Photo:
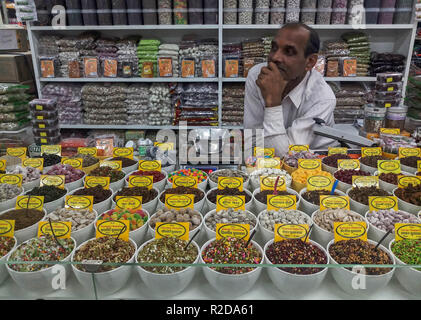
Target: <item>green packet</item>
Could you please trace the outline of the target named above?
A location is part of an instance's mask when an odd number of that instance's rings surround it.
[[[2,95],[12,93],[23,93],[30,88],[29,86],[25,85],[17,85],[13,83],[0,83],[0,95]]]
[[[28,111],[28,103],[19,101],[20,102],[13,102],[5,104],[0,104],[0,113],[11,112],[17,112]]]
[[[158,46],[148,45],[142,45],[137,48],[137,51],[154,51],[158,52],[159,51],[159,47]]]
[[[141,39],[139,42],[139,46],[159,46],[161,43],[161,41],[156,39]]]

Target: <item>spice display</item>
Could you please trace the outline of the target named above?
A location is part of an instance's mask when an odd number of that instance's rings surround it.
[[[221,223],[227,223],[250,224],[250,230],[256,226],[257,222],[256,216],[249,212],[241,210],[236,211],[231,208],[227,210],[221,210],[217,212],[210,213],[207,217],[205,221],[206,226],[213,231],[216,231],[216,224]]]
[[[279,209],[278,211],[272,210],[267,210],[263,212],[260,216],[259,221],[262,226],[269,231],[274,232],[274,228],[275,224],[307,224],[311,226],[313,222],[309,216],[302,212],[297,210],[291,210]]]
[[[318,211],[314,214],[313,219],[314,223],[318,225],[321,228],[329,232],[333,233],[334,227],[334,222],[345,222],[364,221],[361,215],[349,210],[345,209],[327,209],[322,211]]]
[[[147,214],[143,210],[133,209],[123,209],[115,208],[107,212],[102,215],[99,220],[106,220],[110,221],[121,220],[129,220],[130,230],[131,231],[135,230],[143,226],[147,222],[148,218]]]
[[[379,175],[379,179],[383,181],[394,185],[398,185],[398,176],[402,174],[390,173],[382,173]]]
[[[31,209],[20,209],[16,210],[11,210],[6,212],[0,216],[0,220],[15,220],[15,228],[14,226],[15,231],[21,230],[33,225],[41,220],[44,216],[44,212],[39,210]]]
[[[142,203],[144,204],[149,202],[156,198],[158,196],[158,192],[154,189],[149,189],[146,187],[125,187],[116,193],[113,200],[116,201],[116,197],[119,196],[142,196]]]
[[[82,170],[76,169],[70,165],[66,165],[58,164],[52,167],[46,174],[49,175],[64,175],[65,177],[65,183],[69,183],[74,182],[81,179],[85,174]]]
[[[266,251],[266,255],[270,262],[274,264],[327,264],[327,256],[320,248],[313,244],[304,242],[300,239],[291,239],[282,241],[274,242],[270,245],[268,247]],[[279,268],[279,269],[289,273],[295,274],[306,275],[321,272],[325,268],[303,268],[295,267],[293,268]]]
[[[329,190],[315,190],[311,191],[307,191],[302,194],[302,198],[311,203],[318,206],[320,205],[320,196],[323,195],[331,195],[331,194]],[[339,194],[335,192],[334,195],[340,196],[339,195]]]
[[[409,187],[403,188],[399,188],[395,191],[395,195],[402,200],[417,206],[421,206],[421,185],[418,185],[414,186],[411,184],[407,186]]]
[[[41,175],[41,173],[38,169],[30,167],[26,167],[16,166],[13,171],[10,172],[10,174],[21,174],[23,179],[23,181],[22,179],[23,184],[39,179]]]
[[[207,174],[203,171],[197,169],[191,168],[189,169],[182,169],[178,171],[170,173],[168,176],[168,181],[172,183],[173,181],[173,177],[176,176],[188,176],[197,177],[198,181],[198,183],[204,182],[208,178]]]
[[[318,157],[317,155],[307,151],[303,151],[297,152],[293,151],[292,153],[285,156],[284,161],[288,166],[296,168],[298,167],[298,159],[317,159]]]
[[[187,208],[178,210],[165,208],[160,209],[153,215],[149,221],[149,225],[150,225],[152,229],[155,229],[156,223],[159,222],[189,222],[189,232],[195,229],[201,224],[202,220],[202,216],[198,211]]]
[[[100,185],[90,188],[85,188],[76,190],[73,194],[74,195],[80,195],[93,196],[94,198],[94,204],[96,204],[106,200],[112,195],[112,191],[110,190],[105,189],[101,186]]]
[[[132,173],[131,172],[130,176],[153,176],[153,183],[156,183],[164,179],[165,177],[166,176],[162,173],[158,171],[137,171]],[[128,181],[129,178],[125,179]]]
[[[338,160],[341,159],[349,159],[351,158],[347,155],[343,154],[335,154],[326,157],[322,159],[322,163],[328,166],[336,168],[338,167]]]
[[[79,153],[70,157],[71,158],[80,158],[83,160],[82,163],[82,167],[84,168],[89,167],[93,165],[94,165],[99,162],[99,159],[93,156],[86,154],[79,154]]]
[[[78,210],[67,208],[59,208],[54,211],[46,215],[46,220],[51,218],[51,221],[67,221],[71,222],[72,232],[77,231],[86,227],[93,222],[96,218],[96,212],[85,209]]]
[[[53,186],[43,186],[41,187],[37,187],[26,193],[26,195],[39,196],[44,196],[44,203],[46,203],[54,201],[59,199],[65,196],[67,192],[65,189],[63,189]]]
[[[299,168],[292,173],[292,179],[296,182],[303,184],[305,184],[307,183],[307,179],[312,176],[318,174],[316,175],[328,177],[332,179],[333,181],[333,179],[332,175],[328,172],[323,171],[311,170],[307,170],[300,168]]]
[[[228,237],[211,242],[202,253],[202,258],[205,263],[214,264],[260,264],[262,260],[262,256],[259,250],[251,242],[245,247],[247,241],[240,239]],[[252,271],[256,268],[250,267],[244,267],[240,268],[236,267],[210,267],[214,270],[226,274],[244,274]]]
[[[374,186],[370,187],[356,187],[351,189],[348,194],[350,198],[362,204],[367,205],[369,204],[369,196],[387,196],[391,195],[388,192],[381,189],[377,188]]]
[[[191,264],[197,259],[198,253],[197,247],[194,245],[189,245],[186,250],[185,248],[188,242],[174,237],[163,237],[165,238],[155,239],[147,244],[138,252],[137,261],[140,263],[150,263],[187,264]],[[157,266],[149,267],[143,266],[141,267],[150,272],[162,274],[170,274],[184,270],[186,267],[168,266]]]
[[[401,158],[400,161],[402,165],[405,165],[413,168],[417,168],[417,161],[421,160],[421,157],[414,156],[410,156],[410,157]]]
[[[177,188],[166,189],[161,195],[159,200],[163,203],[165,203],[165,195],[168,194],[193,194],[194,196],[194,203],[196,203],[200,201],[205,197],[205,193],[201,190],[197,188],[183,187],[175,187]]]
[[[81,262],[84,260],[100,260],[104,263],[119,263],[123,264],[129,261],[136,251],[134,246],[130,241],[126,241],[108,236],[97,238],[98,239],[91,240],[80,247],[75,253],[72,260],[76,262]],[[116,266],[107,266],[101,265],[96,272],[108,272],[118,267]],[[80,264],[74,266],[81,271],[89,272],[84,265]]]
[[[350,239],[352,240],[340,241],[332,244],[329,248],[329,255],[339,264],[355,264],[359,265],[364,264],[393,264],[393,262],[386,252],[380,249],[375,249],[375,246],[367,241],[358,240]],[[391,271],[391,268],[366,268],[365,270],[367,275],[380,275],[385,274]],[[347,268],[348,270],[352,270],[352,268]]]
[[[245,196],[245,202],[248,203],[251,199],[251,195],[245,191],[239,191],[238,189],[234,188],[228,188],[220,189],[217,188],[211,191],[207,194],[207,199],[211,202],[216,204],[217,196],[225,195],[232,196]]]
[[[110,183],[113,183],[118,181],[124,178],[125,176],[124,171],[114,170],[110,167],[104,166],[103,167],[99,167],[93,170],[89,173],[89,176],[91,176],[110,177]]]
[[[267,197],[274,194],[274,191],[272,190],[264,190],[260,192],[255,194],[255,199],[260,202],[266,204],[267,202]],[[277,195],[296,195],[292,193],[290,193],[287,191],[279,191],[278,190]],[[297,200],[298,202],[298,199]]]
[[[397,241],[392,244],[391,249],[393,253],[398,259],[407,264],[414,265],[421,265],[421,240],[410,240],[404,239],[406,240]],[[417,268],[416,270],[421,271],[421,268]]]
[[[368,156],[364,157],[361,157],[360,160],[361,163],[370,167],[377,168],[378,166],[378,161],[381,160],[387,160],[387,158],[382,156]]]
[[[0,237],[0,257],[3,257],[11,251],[15,244],[15,239],[10,237]]]
[[[334,177],[339,180],[343,182],[348,184],[352,184],[352,177],[355,176],[370,176],[370,174],[371,173],[360,170],[339,170],[334,173]]]
[[[52,236],[47,235],[39,238],[32,238],[27,242],[20,245],[11,255],[9,259],[12,261],[60,261],[69,256],[75,247],[74,240],[70,238],[64,239],[56,239]],[[20,272],[30,272],[39,271],[54,266],[50,264],[10,264],[9,267],[13,270]],[[56,242],[60,242],[60,245]]]
[[[221,169],[223,170],[218,170],[214,172],[213,172],[209,175],[209,179],[216,183],[218,183],[218,178],[221,177],[238,177],[243,178],[243,183],[247,182],[249,178],[247,174],[241,171],[237,170],[225,169]]]
[[[292,179],[290,175],[289,175],[287,171],[278,169],[264,168],[265,169],[260,169],[253,171],[250,175],[251,182],[256,185],[260,185],[260,177],[263,176],[272,176],[276,177],[278,176],[282,177],[285,181],[285,182],[288,187],[291,183]]]
[[[397,223],[420,223],[419,219],[417,219],[414,215],[401,211],[395,211],[390,209],[388,210],[384,210],[374,211],[368,212],[366,217],[368,221],[376,227],[386,232],[390,230],[394,231],[395,225]]]
[[[34,157],[37,158],[42,158],[44,159],[43,163],[45,169],[45,167],[53,166],[53,165],[61,163],[61,157],[57,155],[51,154],[43,154],[43,155],[39,157]]]

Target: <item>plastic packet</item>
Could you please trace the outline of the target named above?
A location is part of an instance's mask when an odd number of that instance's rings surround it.
[[[235,78],[239,77],[239,56],[225,56],[223,57],[224,77],[229,78]]]
[[[353,58],[345,57],[347,58],[341,58],[339,59],[340,67],[342,74],[342,76],[347,77],[356,76],[357,72],[357,59]]]
[[[105,77],[110,77],[114,78],[117,77],[118,71],[118,60],[114,58],[102,58],[101,61],[101,66],[102,76]]]
[[[99,67],[98,58],[96,57],[86,57],[83,59],[84,73],[84,77],[93,78],[95,78],[99,76],[98,71]]]
[[[327,62],[326,73],[326,77],[338,77],[339,75],[339,62],[337,61],[329,61]]]
[[[40,66],[41,76],[44,78],[54,78],[56,77],[56,73],[58,61],[57,61],[56,57],[41,57],[39,58],[40,62]]]
[[[326,61],[326,57],[323,55],[319,55],[315,66],[314,67],[315,71],[316,70],[323,76],[325,75]]]
[[[199,77],[208,78],[213,78],[217,76],[217,57],[215,56],[203,56],[200,61],[199,76],[198,74]]]

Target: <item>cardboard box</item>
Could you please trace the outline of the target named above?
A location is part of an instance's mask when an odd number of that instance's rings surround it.
[[[10,29],[12,30],[4,29],[0,29],[0,52],[5,51],[21,52],[25,52],[29,50],[29,47],[27,38],[27,34],[26,30],[22,30]]]
[[[21,53],[23,54],[15,53],[9,54],[0,54],[0,82],[4,82],[17,83],[27,81],[33,79],[33,72],[32,65],[30,57],[30,53]]]

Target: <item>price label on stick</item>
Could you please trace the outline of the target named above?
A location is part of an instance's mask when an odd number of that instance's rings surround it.
[[[13,238],[14,236],[15,220],[0,220],[0,237],[8,237]]]
[[[116,196],[116,207],[120,208],[121,209],[136,209],[140,210],[142,207],[143,196]]]
[[[165,237],[173,237],[178,238],[182,240],[188,241],[189,239],[189,223],[187,222],[176,222],[178,223],[170,222],[157,222],[155,228],[155,239],[159,239]]]
[[[320,170],[322,166],[321,159],[298,159],[298,167],[303,169],[306,170]]]
[[[360,168],[360,161],[357,159],[338,159],[338,169],[341,170],[359,170]]]
[[[218,195],[216,201],[216,211],[219,212],[217,211],[232,209],[236,211],[239,210],[245,210],[245,196],[234,196],[222,195]]]
[[[286,191],[286,185],[284,177],[280,176],[279,175],[279,180],[277,176],[261,176],[260,179],[260,187],[261,191],[268,190],[274,190],[276,182],[278,179],[278,183],[276,189],[279,191]]]
[[[123,148],[114,148],[113,151],[113,157],[121,157],[126,158],[133,159],[133,155],[134,149],[131,147],[127,147]]]
[[[180,210],[183,209],[187,208],[194,209],[194,195],[192,194],[166,194],[165,197],[165,206],[170,209]]]
[[[367,148],[369,147],[362,147],[361,150],[361,155],[362,157],[373,156],[381,156],[383,153],[381,147]]]
[[[94,157],[98,156],[97,155],[97,148],[93,147],[80,147],[79,146],[78,151],[79,154],[90,155]]]
[[[217,223],[216,226],[216,238],[217,240],[229,237],[233,238],[232,237],[245,240],[246,241],[249,239],[250,235],[250,225],[248,224],[229,224]]]
[[[254,150],[254,156],[257,157],[266,157],[271,158],[275,156],[275,149],[273,148],[267,148],[255,147]]]
[[[44,196],[33,196],[26,195],[22,196],[18,196],[16,202],[15,208],[16,210],[21,209],[33,209],[41,211],[43,210],[44,198]]]
[[[396,241],[405,240],[421,240],[421,224],[396,223],[395,226],[395,239]]]
[[[341,154],[347,155],[348,151],[348,148],[335,148],[329,147],[328,150],[328,155]]]
[[[87,209],[91,211],[93,210],[94,198],[93,196],[75,195],[67,195],[65,198],[65,208],[68,208],[76,210],[82,210]]]
[[[392,209],[390,210],[398,211],[398,201],[396,196],[370,196],[368,197],[369,201],[369,210],[371,211],[388,210]]]
[[[115,220],[111,221],[107,220],[98,220],[96,224],[96,238],[104,237],[105,236],[109,236],[120,239],[125,241],[129,241],[130,224],[129,220]]]
[[[297,200],[295,195],[268,195],[267,198],[267,210],[273,210],[277,211],[280,209],[292,210],[296,210],[297,209],[296,202]]]
[[[305,151],[309,152],[310,151],[309,146],[310,145],[289,145],[289,154],[291,154],[293,152],[300,152]]]
[[[275,224],[274,228],[275,232],[275,237],[274,241],[277,242],[281,241],[286,240],[300,239],[304,241],[309,242],[309,238],[307,235],[309,231],[309,225],[307,224]]]
[[[324,195],[320,195],[320,211],[322,211],[328,209],[345,209],[350,210],[349,196]]]
[[[38,237],[44,236],[47,235],[53,235],[53,232],[55,237],[60,239],[69,238],[71,237],[71,222],[69,221],[50,221],[40,221],[38,225]]]
[[[27,149],[26,147],[22,147],[20,148],[7,148],[6,153],[6,154],[13,157],[17,157],[21,159],[27,158],[26,157]]]
[[[379,174],[384,173],[394,173],[399,174],[401,171],[401,167],[400,160],[378,160],[378,166],[377,164]]]
[[[133,176],[129,176],[128,186],[131,187],[145,187],[149,189],[152,189],[153,185],[153,176],[143,176],[131,175]]]
[[[334,242],[336,242],[344,240],[359,239],[363,241],[367,241],[367,224],[363,221],[356,221],[352,222],[334,222]]]
[[[41,155],[46,154],[54,154],[60,156],[61,156],[61,145],[42,145],[41,148]]]
[[[101,160],[100,163],[100,167],[110,167],[111,169],[121,171],[122,169],[122,161],[117,161]]]
[[[20,174],[0,174],[0,184],[4,183],[5,184],[15,185],[19,187],[23,186],[22,185],[23,180],[23,176]]]
[[[64,189],[65,187],[65,175],[41,175],[40,186],[53,186]]]
[[[30,167],[35,168],[41,171],[43,170],[43,166],[44,160],[43,158],[26,158],[22,161],[22,165],[25,167]]]
[[[226,189],[224,188],[238,189],[241,193],[243,190],[243,178],[241,177],[218,177],[218,189]]]

